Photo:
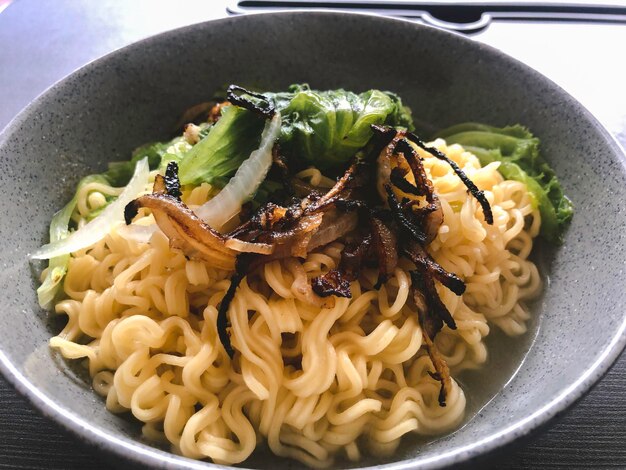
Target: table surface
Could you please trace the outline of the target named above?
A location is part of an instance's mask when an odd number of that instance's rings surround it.
[[[91,2],[84,0],[58,0],[51,2],[16,0],[0,13],[0,128],[4,127],[24,106],[54,82],[93,59],[134,41],[172,28],[226,16],[227,1],[219,0],[206,1],[102,0]],[[494,23],[485,31],[472,37],[495,46],[539,70],[564,88],[590,109],[617,139],[626,147],[626,63],[623,52],[626,41],[626,24],[503,23]],[[590,468],[626,467],[626,355],[623,354],[606,376],[576,405],[530,436],[471,463],[466,467],[497,468]],[[0,468],[36,469],[129,468],[126,464],[112,461],[41,415],[0,376]]]

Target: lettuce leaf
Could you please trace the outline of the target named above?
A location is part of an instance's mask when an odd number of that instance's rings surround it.
[[[302,164],[312,164],[322,169],[342,168],[355,153],[368,142],[372,135],[371,124],[387,125],[412,128],[411,110],[402,105],[401,99],[393,93],[373,90],[358,94],[343,90],[315,91],[305,84],[291,86],[287,92],[274,93],[270,92],[262,94],[274,104],[282,119],[281,133],[278,140],[284,154]],[[241,164],[259,144],[264,120],[255,114],[241,107],[232,105],[223,108],[221,117],[216,123],[205,130],[203,139],[181,156],[175,158],[179,161],[179,176],[182,184],[199,184],[203,182],[222,184],[230,178]],[[244,95],[249,101],[256,102],[260,100],[250,95]],[[161,157],[166,160],[169,155],[165,154]]]
[[[179,177],[182,184],[200,184],[204,182],[212,183],[217,179],[232,176],[243,161],[249,157],[251,152],[258,147],[265,121],[246,109],[236,106],[228,106],[223,108],[221,117],[210,129],[207,135],[183,155],[179,163]]]
[[[276,108],[281,114],[283,123],[279,142],[285,155],[293,159],[303,159],[321,169],[341,167],[372,137],[371,124],[386,125],[412,128],[411,110],[402,105],[401,99],[395,94],[378,90],[371,90],[358,94],[341,89],[325,91],[311,90],[308,85],[291,85],[288,92],[263,94],[274,101]]]
[[[141,146],[133,152],[131,160],[127,161],[111,162],[108,165],[108,170],[101,175],[107,179],[111,186],[118,187],[125,186],[130,181],[136,166],[137,162],[148,156],[149,169],[153,170],[159,167],[162,157],[165,153],[169,143],[156,142]]]
[[[570,222],[573,215],[573,205],[564,193],[561,185],[554,171],[542,157],[539,149],[540,141],[525,128],[519,125],[498,128],[478,123],[463,123],[438,132],[434,138],[444,138],[448,144],[457,143],[477,156],[483,166],[495,161],[502,162],[498,170],[505,178],[522,182],[526,184],[535,206],[539,208],[542,220],[540,235],[556,245],[563,242],[563,234]]]
[[[58,296],[61,286],[69,264],[70,254],[65,254],[50,259],[46,276],[37,290],[38,300],[41,307],[47,309],[51,307]],[[86,184],[94,182],[108,184],[108,180],[102,175],[89,175],[81,179],[78,185],[74,196],[64,207],[53,216],[50,224],[49,231],[50,243],[56,242],[65,238],[70,234],[70,220],[77,203],[77,196],[81,188]]]

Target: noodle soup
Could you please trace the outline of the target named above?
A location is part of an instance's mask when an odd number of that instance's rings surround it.
[[[94,389],[113,413],[131,412],[149,441],[168,443],[177,454],[224,464],[244,463],[262,441],[274,455],[291,458],[312,467],[329,467],[337,458],[358,462],[365,453],[383,458],[398,452],[403,435],[416,434],[425,442],[459,428],[513,373],[515,357],[468,403],[477,373],[488,361],[487,337],[494,328],[500,331],[499,344],[528,333],[530,303],[543,291],[538,266],[529,259],[536,236],[553,236],[557,219],[562,207],[541,199],[541,181],[518,155],[515,174],[506,154],[495,160],[495,149],[473,145],[474,154],[452,140],[467,139],[467,127],[427,144],[409,130],[410,112],[395,94],[374,90],[358,95],[343,91],[319,92],[300,87],[285,94],[257,93],[231,86],[227,102],[213,103],[201,125],[189,124],[175,140],[140,148],[129,162],[112,165],[106,174],[87,176],[68,205],[52,220],[51,242],[33,255],[51,260],[39,290],[40,301],[68,319],[66,325],[49,343],[66,358],[86,361]],[[317,97],[342,117],[336,98],[345,95],[355,112],[374,113],[360,102],[378,100],[380,116],[358,132],[359,118],[347,123],[346,137],[333,144],[310,142],[320,156],[319,166],[294,159],[292,141],[299,139],[301,112],[291,114],[299,99]],[[481,125],[471,130],[479,142],[515,139],[521,150],[538,144],[530,134],[517,128],[496,129]],[[216,171],[239,151],[244,161],[222,175]]]

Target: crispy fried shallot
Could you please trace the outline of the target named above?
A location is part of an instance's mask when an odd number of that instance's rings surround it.
[[[189,124],[185,124],[183,131],[183,137],[190,145],[194,145],[200,141],[201,137],[200,133],[201,129],[200,127],[192,123],[187,123]]]
[[[160,228],[170,240],[170,246],[181,249],[189,258],[201,258],[220,269],[234,270],[236,251],[226,247],[224,238],[217,232],[203,222],[184,204],[168,194],[156,193],[141,196],[128,204],[125,209],[125,221],[129,225],[137,213],[139,208],[143,207],[151,209],[156,221]]]
[[[443,327],[444,323],[440,315],[436,314],[432,310],[432,304],[424,276],[419,270],[410,271],[411,279],[411,283],[412,297],[418,313],[418,318],[423,331],[431,338],[434,338]]]
[[[367,235],[366,237],[357,239],[350,243],[347,243],[342,253],[339,269],[343,274],[344,279],[350,281],[357,280],[364,265],[371,247],[372,241],[372,235]]]
[[[390,173],[390,180],[393,185],[397,188],[406,193],[418,196],[424,196],[423,191],[419,188],[410,182],[405,178],[406,172],[400,167],[395,167]]]
[[[411,272],[411,290],[423,336],[423,342],[435,369],[431,376],[442,383],[438,403],[444,407],[451,385],[449,368],[433,342],[444,326],[456,330],[456,322],[437,293],[437,281],[459,296],[465,292],[465,284],[458,276],[445,270],[428,253],[426,247],[435,237],[443,221],[441,204],[418,153],[409,141],[449,164],[480,203],[487,223],[492,223],[491,207],[484,195],[454,162],[436,150],[428,147],[412,133],[383,126],[372,126],[374,135],[368,144],[356,154],[349,167],[330,190],[324,191],[293,177],[277,146],[273,147],[271,179],[278,178],[286,195],[279,203],[267,202],[253,212],[250,204],[242,223],[228,234],[221,234],[198,218],[180,199],[181,192],[176,163],[169,163],[164,176],[157,175],[152,194],[139,197],[126,206],[125,219],[128,225],[141,207],[150,208],[159,227],[170,240],[170,245],[181,250],[190,258],[201,258],[215,267],[233,272],[229,287],[219,305],[217,323],[220,340],[231,359],[235,353],[230,343],[228,315],[229,306],[243,277],[271,260],[282,259],[294,278],[292,290],[298,299],[322,307],[334,306],[334,297],[351,297],[350,282],[357,280],[364,266],[378,267],[377,290],[393,273],[403,255],[416,266]],[[304,258],[313,250],[327,245],[338,239],[345,242],[338,267],[309,280],[298,258]],[[263,96],[233,85],[228,90],[229,101],[269,119],[275,112],[273,103]],[[377,191],[367,191],[375,183]]]
[[[393,231],[382,221],[375,217],[370,217],[371,237],[378,261],[379,272],[379,276],[375,286],[376,290],[385,282],[388,280],[390,275],[394,272],[398,262],[397,239]]]
[[[302,264],[292,257],[290,257],[285,259],[285,265],[292,275],[294,280],[292,287],[292,291],[295,295],[296,298],[306,303],[322,308],[332,308],[335,304],[335,296],[321,297],[314,292],[311,284],[307,277]]]
[[[232,105],[229,101],[226,100],[215,104],[210,109],[208,113],[208,117],[207,121],[210,123],[214,123],[218,121],[221,117],[223,108]]]
[[[466,286],[460,278],[454,274],[447,271],[430,256],[423,247],[416,243],[410,242],[403,252],[419,267],[423,267],[427,271],[442,284],[457,295],[462,295],[465,291]]]
[[[345,173],[329,191],[308,205],[305,210],[306,212],[310,213],[322,210],[334,202],[344,190],[351,188],[350,184],[356,177],[358,170],[365,166],[361,163],[357,161],[353,162]]]
[[[387,184],[385,187],[387,194],[387,201],[390,207],[392,215],[400,228],[411,237],[420,243],[424,243],[426,240],[426,236],[422,228],[408,217],[402,206],[397,199],[391,185]]]
[[[178,178],[178,167],[177,163],[172,161],[168,163],[165,174],[164,178],[165,192],[169,195],[175,198],[176,200],[181,201],[181,197],[182,195],[180,182]]]
[[[427,176],[426,172],[421,160],[406,139],[399,140],[395,150],[403,155],[410,168],[415,181],[415,185],[423,195],[425,195],[427,200],[431,202],[434,195],[434,188],[432,183]]]
[[[344,278],[340,271],[333,269],[322,275],[312,279],[311,284],[314,292],[321,297],[333,296],[351,298],[350,284],[348,280]]]
[[[439,381],[441,385],[438,401],[440,406],[446,406],[446,398],[451,388],[451,381],[449,367],[439,352],[434,342],[434,338],[443,326],[443,321],[440,316],[432,314],[434,306],[432,291],[434,284],[430,278],[428,288],[425,282],[425,277],[418,271],[411,271],[412,287],[413,299],[418,311],[418,320],[422,329],[423,343],[426,347],[427,352],[435,369],[435,372],[429,372],[432,378]]]
[[[262,94],[253,92],[236,85],[230,85],[227,90],[227,97],[231,103],[254,112],[267,119],[270,119],[274,116],[275,112],[274,104]],[[247,95],[258,100],[256,102],[245,96]]]
[[[419,289],[427,307],[429,323],[425,325],[429,330],[429,334],[433,337],[438,333],[445,323],[449,328],[453,330],[457,328],[455,321],[445,305],[441,300],[438,294],[432,273],[420,265],[416,271],[412,271],[412,285],[415,285],[414,289]]]
[[[275,144],[272,150],[272,166],[270,170],[270,175],[271,177],[273,172],[277,173],[280,182],[286,192],[290,194],[294,194],[294,189],[290,171],[286,157],[280,153],[280,148],[279,144]]]
[[[382,142],[386,142],[378,155],[376,169],[376,183],[378,192],[383,201],[386,199],[385,185],[389,183],[392,171],[391,164],[391,159],[395,149],[399,140],[404,137],[404,131],[397,131],[390,127],[373,125],[372,129]]]
[[[471,193],[481,205],[484,215],[485,221],[492,226],[493,222],[493,216],[490,204],[489,203],[485,196],[484,191],[478,189],[474,183],[470,179],[456,163],[436,148],[427,146],[419,137],[412,133],[407,133],[407,138],[413,142],[421,148],[435,157],[446,162],[459,177]]]
[[[228,101],[224,101],[218,102],[212,101],[210,102],[203,102],[186,109],[177,123],[173,130],[177,132],[182,129],[184,138],[189,144],[193,145],[198,142],[201,138],[200,132],[201,128],[195,124],[205,122],[212,124],[218,121],[221,116],[222,108],[232,104]]]
[[[377,180],[377,186],[382,199],[388,204],[397,223],[415,239],[421,243],[428,244],[434,239],[443,221],[443,213],[440,202],[428,177],[421,160],[414,149],[405,138],[406,131],[398,131],[388,144],[381,152],[378,157]],[[376,127],[378,133],[395,131],[391,128]]]
[[[234,355],[234,351],[231,344],[229,329],[229,322],[227,314],[230,305],[235,295],[237,288],[248,272],[248,266],[251,260],[250,255],[239,255],[237,259],[235,272],[231,277],[229,286],[219,306],[217,320],[217,329],[220,341],[229,357],[232,359]]]
[[[217,106],[214,102],[203,102],[186,109],[177,123],[173,130],[177,131],[184,128],[187,124],[195,122],[199,122],[205,117],[207,117],[207,112],[210,117],[210,110]]]
[[[440,392],[438,398],[439,405],[442,407],[446,407],[446,399],[451,389],[451,380],[450,371],[446,361],[444,359],[431,338],[429,338],[427,334],[423,332],[422,335],[424,344],[426,347],[428,354],[435,369],[435,372],[429,372],[430,376],[441,383]]]

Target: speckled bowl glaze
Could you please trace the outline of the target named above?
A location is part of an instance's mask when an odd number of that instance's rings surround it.
[[[499,125],[522,122],[542,139],[544,154],[555,169],[577,210],[562,247],[540,250],[540,261],[549,267],[548,285],[541,300],[535,306],[531,333],[509,346],[493,344],[490,366],[494,378],[485,372],[474,388],[466,387],[473,415],[459,431],[424,444],[407,438],[395,456],[386,462],[365,459],[360,465],[391,470],[451,465],[489,451],[533,430],[579,398],[608,368],[624,346],[626,288],[624,235],[626,214],[621,203],[626,196],[626,173],[623,153],[613,139],[583,107],[553,83],[521,63],[489,47],[460,36],[405,21],[362,15],[319,12],[243,16],[191,26],[146,39],[91,63],[60,82],[39,97],[6,128],[0,138],[1,245],[0,256],[0,365],[4,374],[40,410],[86,440],[111,453],[157,468],[217,468],[212,464],[192,461],[152,447],[139,439],[139,426],[126,418],[108,413],[83,376],[47,347],[54,327],[35,300],[36,276],[42,265],[29,263],[26,255],[47,241],[47,228],[52,214],[68,200],[79,177],[104,168],[106,161],[126,159],[134,147],[151,140],[168,138],[182,110],[211,96],[213,91],[231,82],[278,90],[294,82],[308,82],[316,88],[387,89],[397,91],[412,108],[421,128],[427,122],[433,129],[472,119]],[[300,466],[277,458],[254,459],[249,466],[284,468]],[[506,357],[509,373],[498,375],[499,363]]]

